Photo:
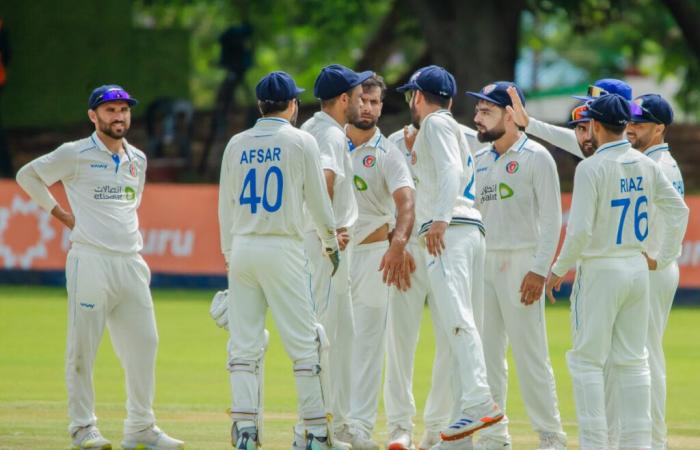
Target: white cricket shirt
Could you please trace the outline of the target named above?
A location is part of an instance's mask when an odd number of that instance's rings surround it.
[[[129,254],[139,252],[143,246],[143,240],[140,232],[137,211],[141,200],[145,182],[146,160],[145,154],[123,140],[124,150],[122,154],[112,153],[94,132],[89,138],[63,144],[55,150],[34,160],[30,163],[45,185],[50,186],[59,181],[63,183],[71,210],[75,217],[75,226],[70,235],[70,240],[75,243],[83,244],[114,252]]]
[[[530,118],[528,125],[525,130],[525,132],[552,144],[561,149],[576,156],[581,159],[585,158],[579,145],[574,130],[554,125],[540,121],[536,119]]]
[[[330,170],[335,173],[334,187],[334,194],[332,203],[337,228],[351,228],[356,222],[358,215],[358,209],[353,188],[353,170],[344,128],[334,119],[324,111],[319,111],[302,125],[301,129],[310,133],[316,139],[320,152],[321,169]]]
[[[556,165],[551,155],[542,145],[528,138],[523,132],[519,139],[501,156],[491,145],[476,154],[476,203],[481,212],[486,230],[486,250],[508,250],[535,249],[531,271],[546,277],[558,245],[562,222],[560,188]]]
[[[354,232],[356,242],[360,243],[370,234],[385,224],[389,224],[391,230],[395,224],[395,206],[392,194],[397,190],[404,187],[415,189],[412,177],[404,156],[399,149],[382,134],[379,128],[375,128],[375,133],[368,141],[356,147],[348,140],[349,151],[352,159],[353,171],[353,180],[359,213]]]
[[[307,221],[304,212],[305,203],[323,242],[334,240],[335,228],[333,214],[319,163],[319,151],[315,140],[309,133],[296,129],[285,119],[271,117],[259,119],[254,127],[232,137],[225,150],[222,163],[218,207],[222,251],[228,261],[232,239],[241,235],[268,235],[291,236],[302,241]]]
[[[593,155],[578,164],[575,175],[571,210],[564,243],[558,259],[552,268],[554,275],[563,276],[580,259],[627,257],[637,255],[644,251],[649,232],[649,206],[656,208],[665,224],[657,259],[659,269],[663,268],[679,256],[679,250],[688,220],[688,209],[680,195],[655,162],[632,147],[628,140],[620,140],[601,145]]]

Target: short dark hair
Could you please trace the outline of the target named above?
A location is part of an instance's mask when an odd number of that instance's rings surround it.
[[[619,135],[623,134],[626,130],[627,124],[622,125],[610,124],[602,122],[599,121],[599,122],[603,128],[612,134]]]
[[[380,89],[380,97],[382,101],[384,100],[387,88],[386,84],[382,76],[374,74],[362,83],[362,87],[365,92],[372,89],[376,87]]]
[[[259,100],[258,105],[262,115],[267,115],[287,110],[290,100],[278,101],[273,101],[265,100],[263,101]]]
[[[428,103],[440,106],[442,108],[446,109],[449,107],[451,99],[450,97],[445,97],[429,92],[424,91],[420,91],[423,95]]]

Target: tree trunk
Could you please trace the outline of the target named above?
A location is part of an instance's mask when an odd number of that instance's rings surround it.
[[[369,42],[367,43],[360,59],[355,65],[356,70],[375,70],[379,73],[397,46],[397,25],[405,14],[401,7],[402,1],[395,0],[390,11],[385,16]]]
[[[433,63],[444,67],[454,75],[457,81],[458,93],[455,99],[454,108],[455,115],[465,122],[471,123],[473,117],[472,108],[474,103],[465,96],[465,90],[477,91],[490,82],[502,80],[513,80],[520,32],[520,16],[526,5],[524,0],[432,0],[428,2],[421,0],[409,0],[413,10],[421,22],[427,42],[429,55]]]
[[[662,0],[676,21],[682,32],[688,46],[698,59],[700,59],[700,7],[696,6],[698,3],[688,0]]]

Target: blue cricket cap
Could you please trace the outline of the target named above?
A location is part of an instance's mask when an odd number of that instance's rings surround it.
[[[89,109],[93,109],[93,110],[103,103],[115,101],[124,101],[131,106],[133,106],[139,102],[135,99],[130,97],[127,91],[120,86],[115,84],[111,84],[98,87],[93,90],[89,97],[88,104]]]
[[[430,65],[419,69],[412,75],[407,83],[397,88],[397,91],[402,93],[411,90],[415,90],[427,92],[437,95],[444,98],[451,98],[455,96],[457,92],[457,88],[455,79],[451,73],[442,67],[434,65]]]
[[[657,94],[645,94],[634,99],[630,105],[631,113],[631,121],[637,123],[650,122],[658,124],[670,125],[673,121],[674,115],[671,105],[661,96]]]
[[[256,95],[259,100],[277,102],[292,100],[305,90],[297,87],[296,83],[290,75],[282,71],[276,71],[268,74],[261,79],[256,86]]]
[[[609,94],[618,94],[630,102],[632,99],[632,89],[629,84],[619,79],[608,78],[597,80],[593,85],[589,85],[586,96],[573,96],[574,98],[586,101],[594,99],[602,95]]]
[[[337,64],[333,64],[323,68],[315,81],[314,88],[314,96],[322,100],[328,100],[336,97],[360,84],[372,76],[375,73],[371,71],[365,71],[358,73],[344,66]]]
[[[630,102],[622,96],[617,94],[603,95],[587,103],[588,109],[587,116],[594,120],[611,125],[626,125],[630,120],[631,115],[630,110]]]
[[[525,104],[525,100],[523,92],[515,83],[507,81],[498,81],[487,85],[478,92],[467,91],[466,94],[479,100],[483,100],[495,104],[500,107],[512,106],[512,102],[507,91],[508,87],[514,86],[522,103]]]

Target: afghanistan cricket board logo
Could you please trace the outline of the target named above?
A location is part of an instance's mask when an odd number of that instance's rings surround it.
[[[363,158],[363,163],[364,167],[369,168],[374,167],[376,163],[376,157],[372,155],[368,155]]]
[[[506,166],[506,170],[508,174],[512,174],[516,173],[519,169],[519,163],[516,161],[510,161]]]

